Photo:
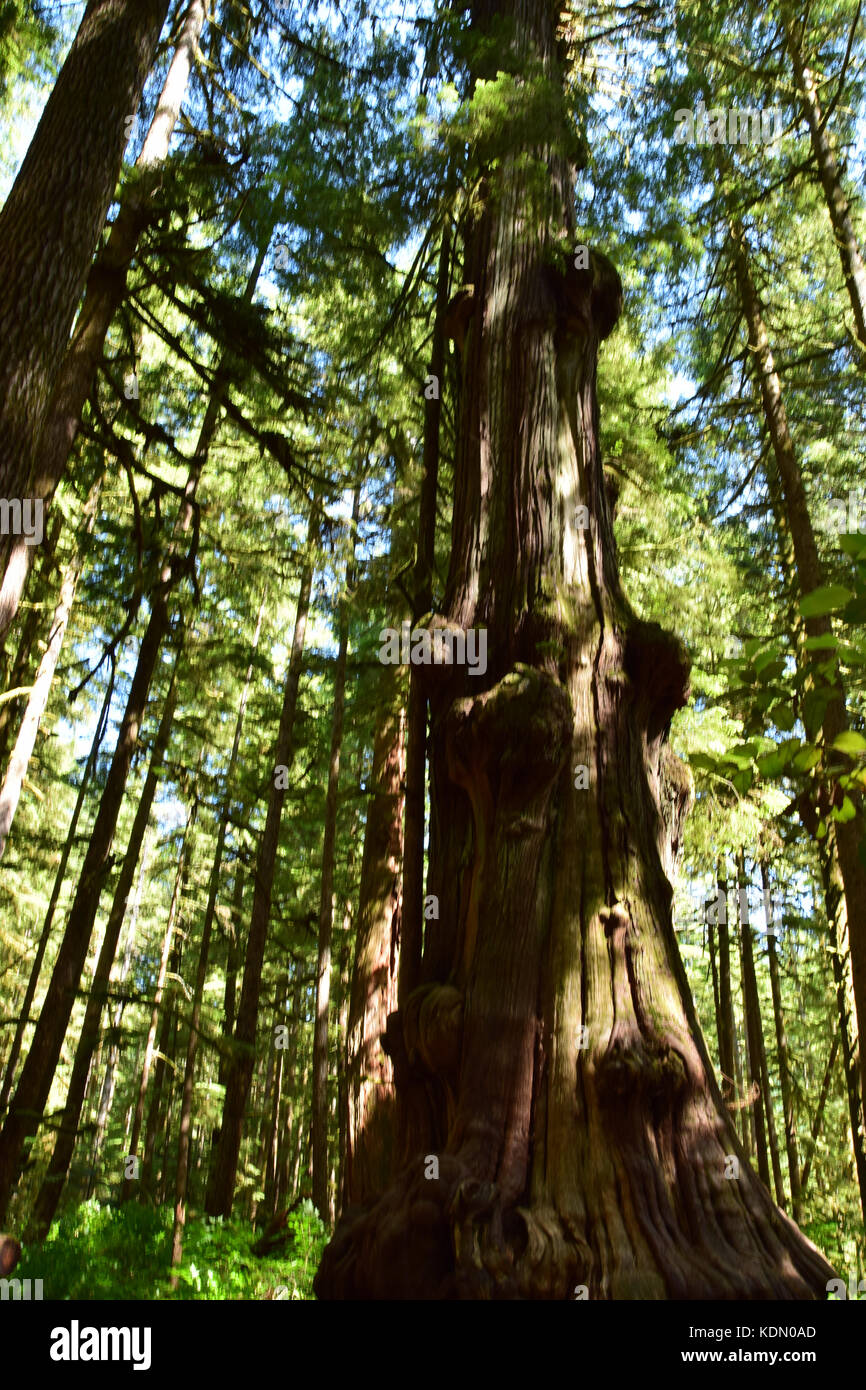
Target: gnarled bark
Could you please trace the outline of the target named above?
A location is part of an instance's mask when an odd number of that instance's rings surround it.
[[[500,19],[491,81],[508,69],[517,92],[505,147],[482,173],[477,216],[468,229],[465,275],[475,291],[464,333],[451,567],[444,605],[449,624],[487,628],[488,668],[482,679],[453,668],[429,667],[432,726],[430,889],[440,897],[440,921],[430,924],[419,986],[389,1021],[388,1040],[401,1101],[407,1107],[411,1157],[379,1201],[347,1213],[324,1256],[314,1285],[319,1298],[570,1298],[577,1284],[601,1299],[815,1298],[822,1296],[831,1267],[781,1211],[748,1166],[712,1074],[676,944],[665,864],[672,843],[659,796],[659,771],[671,718],[688,694],[688,661],[679,643],[655,625],[636,620],[621,590],[599,445],[595,380],[598,343],[612,330],[622,304],[619,277],[606,257],[593,252],[588,269],[573,266],[572,180],[568,138],[546,104],[543,134],[527,117],[539,72],[555,95],[561,81],[554,6],[539,0],[473,6],[476,26]],[[730,1155],[741,1160],[738,1180],[725,1177]]]

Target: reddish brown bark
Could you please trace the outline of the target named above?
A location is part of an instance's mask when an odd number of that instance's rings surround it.
[[[451,562],[444,612],[452,625],[487,628],[488,670],[481,680],[459,669],[430,667],[432,749],[430,887],[440,900],[440,919],[425,945],[421,984],[389,1022],[388,1038],[399,1094],[416,1096],[410,1159],[377,1204],[345,1218],[325,1254],[314,1286],[319,1298],[570,1298],[577,1284],[601,1299],[821,1298],[831,1267],[775,1205],[747,1164],[712,1074],[679,955],[671,917],[670,828],[662,809],[662,760],[671,715],[686,699],[689,666],[680,645],[658,627],[636,620],[622,592],[598,440],[595,354],[620,313],[621,283],[609,260],[595,252],[587,269],[574,267],[573,189],[568,137],[545,106],[544,137],[522,123],[539,71],[560,92],[557,7],[538,0],[503,0],[492,68],[475,74],[493,81],[508,70],[518,91],[506,146],[483,171],[467,239],[465,278],[474,288],[463,348]],[[726,1180],[726,1154],[741,1157],[739,1180]],[[484,29],[495,7],[476,4],[473,23]],[[575,764],[588,769],[589,786],[574,777]]]
[[[396,1102],[392,1063],[381,1047],[389,1013],[396,1009],[401,914],[402,786],[405,770],[405,715],[398,705],[394,668],[385,666],[380,686],[380,717],[376,733],[360,883],[357,933],[347,1028],[347,1094],[346,1155],[344,1171],[343,1206],[360,1203],[384,1190],[394,1165],[396,1137]]]
[[[128,136],[128,117],[135,115],[168,8],[168,0],[89,0],[76,36],[0,216],[0,424],[0,497],[30,497],[39,437],[91,259],[115,189]],[[26,547],[20,538],[9,537],[0,547],[0,571],[26,570]],[[7,630],[16,609],[11,602],[0,603],[0,635]]]

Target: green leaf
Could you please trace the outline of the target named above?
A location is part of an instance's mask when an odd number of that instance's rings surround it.
[[[816,733],[820,729],[830,697],[828,692],[814,690],[808,692],[802,700],[802,718],[808,734]]]
[[[820,762],[821,754],[817,748],[809,744],[805,744],[793,759],[792,766],[796,771],[801,772],[810,770]]]
[[[848,555],[856,559],[866,556],[866,535],[855,533],[849,533],[838,536],[838,541],[840,549]]]
[[[853,592],[841,585],[830,585],[820,587],[800,599],[799,607],[803,618],[817,617],[841,610],[847,605],[854,596]]]
[[[837,650],[840,644],[839,639],[830,633],[808,637],[804,643],[805,649],[810,651],[819,650]]]
[[[747,661],[751,662],[764,645],[766,638],[747,638],[743,644],[743,649],[744,655]]]
[[[846,730],[833,739],[832,748],[843,753],[854,755],[866,753],[866,737],[852,730]]]

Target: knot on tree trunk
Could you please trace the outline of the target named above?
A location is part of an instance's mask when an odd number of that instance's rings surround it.
[[[662,1099],[671,1106],[685,1089],[688,1079],[685,1064],[679,1053],[667,1042],[642,1036],[628,1041],[616,1037],[595,1065],[594,1080],[600,1101],[614,1113],[625,1106],[633,1110],[641,1099],[658,1101]]]
[[[624,665],[633,689],[638,723],[644,730],[649,744],[666,736],[673,714],[687,703],[690,692],[691,660],[683,642],[655,622],[635,622],[628,631],[625,647]]]
[[[447,716],[447,742],[450,774],[455,782],[465,786],[471,768],[486,771],[495,769],[501,779],[506,776],[519,781],[524,801],[553,782],[568,756],[571,747],[574,716],[568,692],[555,676],[528,666],[518,665],[489,691],[455,702]]]
[[[410,995],[402,1012],[402,1030],[407,1062],[411,1070],[423,1069],[452,1083],[456,1082],[461,1055],[464,1003],[463,995],[454,986],[435,984],[422,985]]]
[[[694,777],[689,766],[678,757],[668,743],[663,743],[660,751],[658,776],[660,810],[666,833],[664,864],[666,872],[670,875],[675,871],[681,845],[684,825],[695,799]]]
[[[462,287],[453,297],[446,308],[442,323],[444,335],[455,342],[459,353],[463,351],[468,326],[476,305],[476,298],[473,284]]]
[[[5,1278],[17,1264],[21,1253],[21,1246],[18,1240],[8,1235],[0,1234],[0,1277]]]
[[[567,344],[576,339],[584,340],[591,335],[599,342],[607,338],[612,332],[622,312],[623,301],[622,282],[614,264],[605,254],[590,248],[588,267],[578,267],[569,259],[564,272],[556,267],[548,266],[544,267],[544,277],[548,288],[552,293],[556,311],[557,337],[561,343]]]

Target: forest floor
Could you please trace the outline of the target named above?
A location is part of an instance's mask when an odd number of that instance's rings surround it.
[[[289,1217],[290,1232],[285,1251],[261,1257],[251,1251],[261,1233],[242,1221],[227,1222],[189,1215],[185,1230],[184,1258],[176,1291],[170,1287],[172,1207],[152,1208],[130,1203],[121,1207],[102,1205],[92,1199],[65,1213],[52,1227],[46,1242],[25,1247],[16,1277],[42,1281],[44,1299],[133,1300],[192,1299],[232,1300],[265,1299],[312,1300],[312,1283],[327,1236],[323,1224],[309,1202]]]

